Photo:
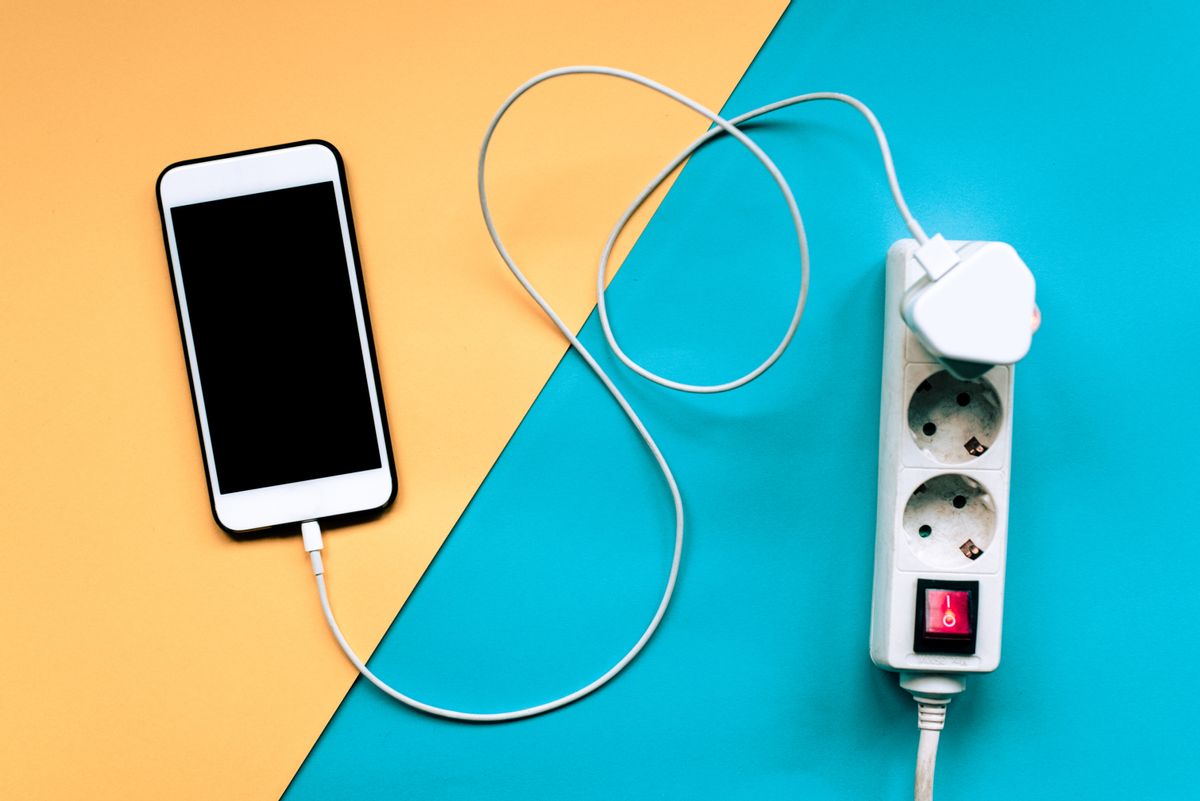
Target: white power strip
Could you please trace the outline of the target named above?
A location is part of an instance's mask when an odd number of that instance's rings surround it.
[[[1013,387],[1011,366],[994,366],[978,379],[965,381],[952,376],[922,346],[904,322],[901,309],[905,292],[927,274],[913,256],[919,245],[912,239],[897,241],[888,252],[887,263],[876,548],[870,646],[871,659],[881,668],[907,672],[952,673],[989,672],[997,668],[1000,657],[1007,533]],[[964,261],[986,243],[956,242],[950,244]]]

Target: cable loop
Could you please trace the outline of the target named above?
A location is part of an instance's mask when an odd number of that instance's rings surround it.
[[[802,95],[765,106],[729,120],[670,88],[634,72],[599,66],[574,66],[547,71],[526,81],[505,100],[487,126],[478,159],[477,182],[483,220],[496,250],[518,281],[589,367],[622,410],[656,460],[671,495],[675,514],[674,544],[671,563],[662,596],[648,625],[623,657],[589,684],[557,699],[525,708],[502,712],[466,712],[434,706],[400,693],[374,675],[348,644],[336,622],[329,601],[319,551],[313,551],[311,559],[324,616],[341,649],[362,676],[391,697],[419,711],[439,717],[478,722],[497,722],[526,718],[560,708],[599,689],[622,671],[642,650],[661,623],[673,595],[680,568],[684,534],[684,514],[681,494],[671,469],[651,434],[607,373],[522,272],[500,238],[487,199],[485,173],[488,150],[497,125],[516,100],[538,84],[561,76],[591,74],[620,78],[651,89],[697,112],[717,126],[693,142],[647,185],[619,219],[607,241],[597,269],[597,306],[606,341],[620,360],[634,372],[661,385],[692,393],[715,393],[733,389],[754,380],[778,360],[794,336],[805,307],[809,282],[809,253],[803,224],[792,190],[780,171],[763,150],[736,126],[758,116],[794,104],[824,99],[847,103],[864,115],[877,135],[894,200],[917,240],[928,239],[909,213],[899,189],[886,139],[876,119],[867,107],[852,97],[831,92]],[[726,134],[732,136],[755,156],[773,178],[784,198],[795,228],[800,258],[800,286],[793,316],[780,342],[762,363],[740,378],[714,385],[687,384],[662,377],[634,362],[618,345],[607,312],[605,285],[613,247],[630,219],[651,193],[695,151],[713,138]]]

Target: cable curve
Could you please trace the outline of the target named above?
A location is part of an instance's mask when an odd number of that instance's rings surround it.
[[[597,280],[597,312],[607,343],[614,353],[627,367],[648,380],[671,389],[695,393],[718,393],[737,388],[755,379],[772,366],[788,347],[800,322],[807,299],[809,280],[809,260],[806,239],[798,212],[793,216],[800,238],[801,268],[801,285],[795,310],[783,337],[775,349],[760,365],[738,379],[715,385],[701,385],[678,382],[661,376],[643,367],[628,356],[617,342],[607,311],[606,292],[608,265],[615,245],[631,218],[660,185],[702,146],[728,132],[723,126],[711,129],[689,145],[652,179],[627,208],[612,230],[603,250],[599,264]],[[895,205],[915,239],[923,245],[929,237],[910,212],[900,189],[886,135],[872,111],[859,100],[846,94],[829,92],[815,92],[784,99],[750,111],[729,120],[730,125],[738,126],[753,119],[787,107],[817,100],[837,101],[849,105],[860,113],[872,128],[880,149],[886,175]]]
[[[597,304],[606,340],[620,360],[637,374],[666,387],[694,393],[720,393],[746,384],[765,372],[786,351],[803,314],[808,291],[809,255],[803,222],[791,189],[781,172],[764,151],[737,126],[751,119],[791,105],[814,100],[837,100],[857,109],[873,128],[880,147],[893,197],[904,220],[919,242],[928,238],[909,212],[901,194],[884,132],[875,117],[865,105],[850,96],[836,93],[811,93],[776,102],[728,120],[673,89],[636,73],[602,66],[573,66],[546,71],[521,84],[501,105],[486,128],[478,159],[477,184],[483,219],[496,250],[517,280],[589,367],[623,411],[655,459],[672,497],[675,514],[674,544],[670,569],[659,604],[643,633],[623,657],[592,682],[562,697],[526,708],[501,712],[467,712],[430,705],[397,691],[375,676],[351,648],[337,625],[329,601],[319,551],[310,553],[324,617],[340,647],[361,675],[386,694],[416,710],[439,717],[472,722],[503,722],[535,716],[567,705],[599,689],[622,671],[643,649],[661,623],[672,598],[679,574],[684,537],[684,511],[680,490],[669,465],[651,434],[614,382],[524,274],[500,239],[487,199],[485,169],[490,144],[501,118],[520,97],[540,83],[563,76],[589,74],[620,78],[651,89],[695,111],[716,126],[687,147],[647,185],[619,219],[607,241],[598,267]],[[605,300],[605,282],[613,246],[635,212],[662,182],[700,147],[721,134],[732,136],[755,156],[775,182],[783,196],[795,228],[800,257],[801,284],[795,310],[782,339],[765,361],[742,377],[715,386],[680,383],[655,374],[630,359],[619,346],[609,322]]]

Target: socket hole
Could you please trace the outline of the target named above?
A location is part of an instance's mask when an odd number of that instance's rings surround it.
[[[963,474],[947,473],[934,476],[914,488],[904,507],[901,523],[911,552],[926,568],[953,570],[969,569],[983,559],[995,536],[997,516],[993,498],[979,481]]]
[[[926,456],[941,464],[956,464],[969,462],[982,456],[993,446],[1003,427],[1003,415],[1001,399],[995,387],[985,379],[959,380],[942,369],[921,381],[910,398],[907,411],[907,421],[915,443]]]

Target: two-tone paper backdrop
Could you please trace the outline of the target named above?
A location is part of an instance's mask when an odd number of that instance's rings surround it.
[[[657,597],[669,552],[670,504],[652,463],[602,390],[562,346],[488,249],[473,193],[474,151],[485,120],[512,87],[538,70],[570,62],[607,62],[647,72],[733,114],[802,90],[841,89],[868,100],[888,127],[910,205],[932,231],[1013,242],[1036,271],[1046,324],[1018,372],[1004,663],[954,702],[938,766],[941,798],[1195,798],[1195,726],[1200,710],[1187,670],[1199,657],[1190,511],[1197,474],[1190,437],[1195,381],[1200,117],[1181,101],[1199,76],[1196,9],[1181,2],[1110,15],[1092,5],[982,4],[918,6],[858,2],[819,7],[775,4],[115,5],[38,4],[5,9],[0,35],[3,190],[0,194],[0,508],[4,539],[0,798],[249,798],[330,799],[901,798],[909,793],[915,740],[913,705],[866,657],[874,510],[883,251],[904,230],[891,207],[870,135],[852,112],[838,108],[797,109],[754,131],[795,184],[813,241],[812,303],[794,347],[761,381],[725,397],[686,397],[653,388],[614,365],[614,374],[660,439],[684,488],[689,538],[679,595],[659,637],[614,685],[570,709],[513,726],[465,726],[419,716],[357,682],[321,625],[305,560],[295,539],[233,544],[210,521],[151,186],[158,169],[174,159],[318,135],[345,153],[400,473],[398,505],[379,521],[327,537],[330,590],[349,637],[364,651],[379,639],[447,533],[454,533],[374,655],[373,667],[420,698],[485,710],[535,703],[591,679],[636,637]],[[726,142],[696,157],[662,204],[613,285],[613,317],[630,350],[657,369],[691,380],[727,379],[757,362],[785,324],[796,287],[795,254],[776,189],[746,154]],[[704,124],[635,88],[582,78],[532,95],[498,136],[493,182],[499,225],[540,286],[580,325],[592,304],[592,265],[611,221],[647,176]]]
[[[851,4],[790,5],[725,106],[730,116],[801,91],[838,88],[867,100],[888,129],[908,202],[929,231],[1012,242],[1035,270],[1045,321],[1028,358],[1017,367],[1004,651],[998,672],[974,679],[951,707],[938,761],[938,799],[1200,799],[1196,770],[1200,698],[1191,675],[1200,655],[1200,596],[1195,579],[1196,417],[1200,238],[1200,114],[1187,102],[1200,75],[1200,12],[1194,4],[1161,4],[1124,15],[1081,3]],[[749,387],[717,397],[684,396],[647,385],[605,351],[593,316],[581,336],[614,372],[676,469],[690,522],[681,586],[661,632],[631,669],[598,695],[560,713],[505,727],[464,727],[409,715],[361,681],[351,691],[289,789],[287,801],[369,797],[605,801],[616,799],[901,799],[910,797],[917,731],[913,701],[866,658],[875,513],[884,251],[905,230],[890,201],[870,132],[851,109],[820,104],[784,112],[752,131],[796,187],[813,244],[812,294],[797,340],[774,368]],[[656,599],[670,547],[670,498],[635,435],[577,358],[568,355],[544,389],[376,654],[372,667],[423,697],[487,710],[536,701],[588,679],[639,631]],[[729,141],[693,158],[656,213],[611,286],[610,309],[624,347],[654,369],[685,380],[714,381],[744,373],[773,344],[788,316],[796,284],[794,247],[778,192],[754,161]]]
[[[781,13],[782,2],[714,3],[42,2],[16,2],[0,11],[0,270],[0,507],[5,535],[0,713],[0,798],[275,798],[281,793],[356,675],[323,632],[297,540],[234,543],[217,529],[209,512],[153,192],[156,174],[171,161],[312,137],[333,141],[346,159],[400,481],[396,508],[379,522],[330,536],[347,635],[366,652],[381,636],[552,370],[564,345],[498,263],[481,223],[473,178],[477,148],[490,115],[517,84],[539,71],[572,62],[613,63],[651,74],[719,108]],[[607,228],[641,181],[706,122],[637,88],[593,81],[548,88],[525,101],[497,137],[492,172],[498,221],[571,325],[581,324],[594,299],[587,273]]]

